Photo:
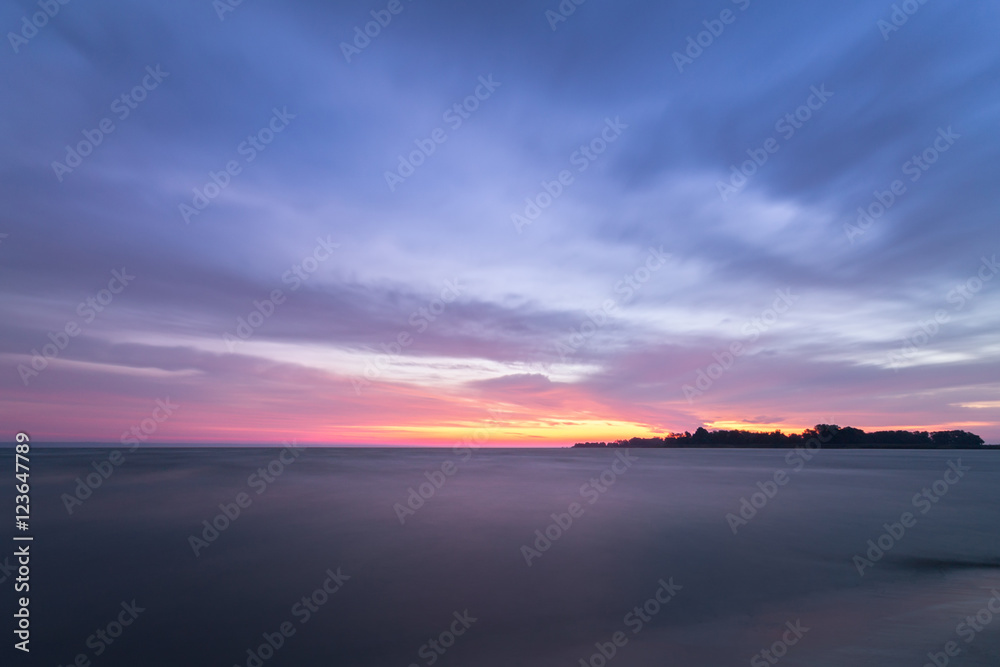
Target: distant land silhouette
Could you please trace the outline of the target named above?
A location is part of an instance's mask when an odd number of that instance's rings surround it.
[[[930,432],[922,431],[878,431],[867,433],[860,429],[835,425],[819,424],[798,434],[786,434],[778,430],[771,432],[756,432],[741,430],[722,430],[708,431],[700,426],[694,433],[672,434],[661,437],[642,438],[634,437],[628,440],[577,443],[572,447],[581,448],[792,448],[805,446],[844,449],[978,449],[984,447],[984,440],[979,435],[960,430]]]

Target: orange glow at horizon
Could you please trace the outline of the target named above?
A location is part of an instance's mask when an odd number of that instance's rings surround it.
[[[559,447],[581,442],[606,442],[695,431],[701,424],[708,430],[737,429],[760,432],[800,433],[820,423],[857,427],[868,432],[880,430],[936,431],[960,429],[981,433],[995,423],[981,418],[944,420],[932,425],[910,422],[889,425],[870,412],[816,415],[806,406],[786,406],[784,416],[750,418],[745,415],[762,414],[762,406],[717,405],[695,410],[679,401],[650,402],[608,401],[576,385],[551,383],[464,389],[424,387],[400,383],[376,383],[359,394],[346,378],[312,370],[295,369],[295,373],[279,366],[258,371],[259,386],[248,386],[231,377],[211,384],[211,391],[178,385],[166,395],[180,408],[141,443],[147,446],[162,443],[277,445],[294,442],[311,445],[538,447]],[[117,446],[136,426],[148,421],[158,396],[127,396],[95,389],[85,395],[21,393],[4,406],[22,422],[43,425],[31,435],[40,442],[91,442]],[[60,414],[57,423],[50,416]]]

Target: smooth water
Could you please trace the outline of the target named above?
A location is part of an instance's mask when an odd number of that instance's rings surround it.
[[[69,515],[64,502],[110,450],[34,449],[32,455],[31,659],[5,647],[22,664],[71,665],[80,653],[93,665],[441,666],[678,665],[697,667],[744,665],[922,667],[932,654],[961,666],[1000,665],[1000,620],[988,608],[1000,609],[1000,453],[989,451],[817,451],[810,461],[780,450],[525,450],[305,449],[277,464],[279,449],[144,449],[132,453]],[[243,492],[250,504],[194,553],[192,539]],[[879,537],[889,548],[880,560],[855,564]],[[748,520],[738,521],[742,497],[761,505]],[[427,499],[412,512],[401,510],[422,484]],[[4,503],[13,506],[12,474],[3,474]],[[4,470],[13,470],[12,452],[0,452]],[[2,586],[9,594],[12,574],[4,569]],[[905,511],[913,515],[909,526],[896,525]],[[270,464],[269,479],[252,474]],[[142,612],[122,611],[133,599]],[[279,648],[268,650],[265,632]]]

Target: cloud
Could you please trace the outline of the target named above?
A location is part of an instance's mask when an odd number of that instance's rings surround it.
[[[244,4],[220,21],[210,3],[185,1],[162,7],[95,2],[68,6],[0,70],[2,126],[9,148],[0,166],[0,234],[0,393],[30,425],[58,437],[107,437],[165,391],[187,398],[190,419],[176,437],[254,437],[304,429],[314,436],[397,440],[474,423],[490,401],[508,404],[526,424],[615,424],[617,428],[682,430],[718,420],[809,425],[830,412],[850,425],[974,424],[989,439],[1000,439],[995,410],[975,407],[995,401],[997,283],[985,286],[958,311],[948,297],[996,250],[997,108],[990,94],[1000,56],[993,31],[998,9],[984,4],[963,16],[929,3],[887,42],[875,26],[887,8],[856,1],[821,7],[752,5],[682,74],[671,58],[709,17],[701,3],[584,5],[554,33],[538,4],[411,4],[348,64],[340,47],[369,16],[366,8],[309,1],[292,7]],[[80,333],[34,386],[24,387],[16,370],[106,284],[109,271],[125,266],[137,280]],[[802,296],[698,402],[688,403],[680,389],[770,306],[779,288]],[[905,366],[893,371],[884,360],[941,308],[952,318]],[[575,179],[520,235],[509,219],[564,169]],[[231,354],[222,339],[276,288],[288,299]],[[446,139],[395,192],[384,175],[439,127],[448,129]],[[843,230],[897,178],[907,191],[853,244]],[[735,196],[722,200],[717,187],[771,136],[781,143]],[[61,182],[51,167],[107,116],[116,126]],[[188,225],[178,211],[233,159],[242,170]],[[671,260],[627,300],[615,287],[642,263],[650,246],[670,252]],[[111,106],[157,64],[170,75],[123,119]],[[341,245],[296,291],[282,277],[311,253],[319,237]],[[474,91],[479,76],[493,76],[502,85],[455,129],[444,115]],[[903,167],[949,126],[961,137],[914,181]],[[606,118],[620,118],[629,127],[581,171],[571,158],[598,136]],[[619,310],[567,358],[558,350],[609,299],[621,299]],[[412,338],[360,398],[351,383],[404,333]],[[266,126],[276,107],[296,117],[250,160],[238,147]],[[789,136],[777,128],[821,85],[834,94]],[[463,292],[430,319],[446,283],[458,280]],[[1,16],[15,26],[23,11],[11,6]],[[549,437],[525,426],[523,438]]]

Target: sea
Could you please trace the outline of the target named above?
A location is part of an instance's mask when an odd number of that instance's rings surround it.
[[[1000,665],[1000,451],[339,448],[182,447],[125,449],[33,446],[30,456],[30,515],[25,531],[15,528],[14,452],[0,450],[0,497],[8,512],[0,560],[5,665],[293,667],[721,667],[725,666],[980,667]],[[16,649],[20,597],[28,598],[29,653]],[[27,573],[14,552],[28,548]]]

